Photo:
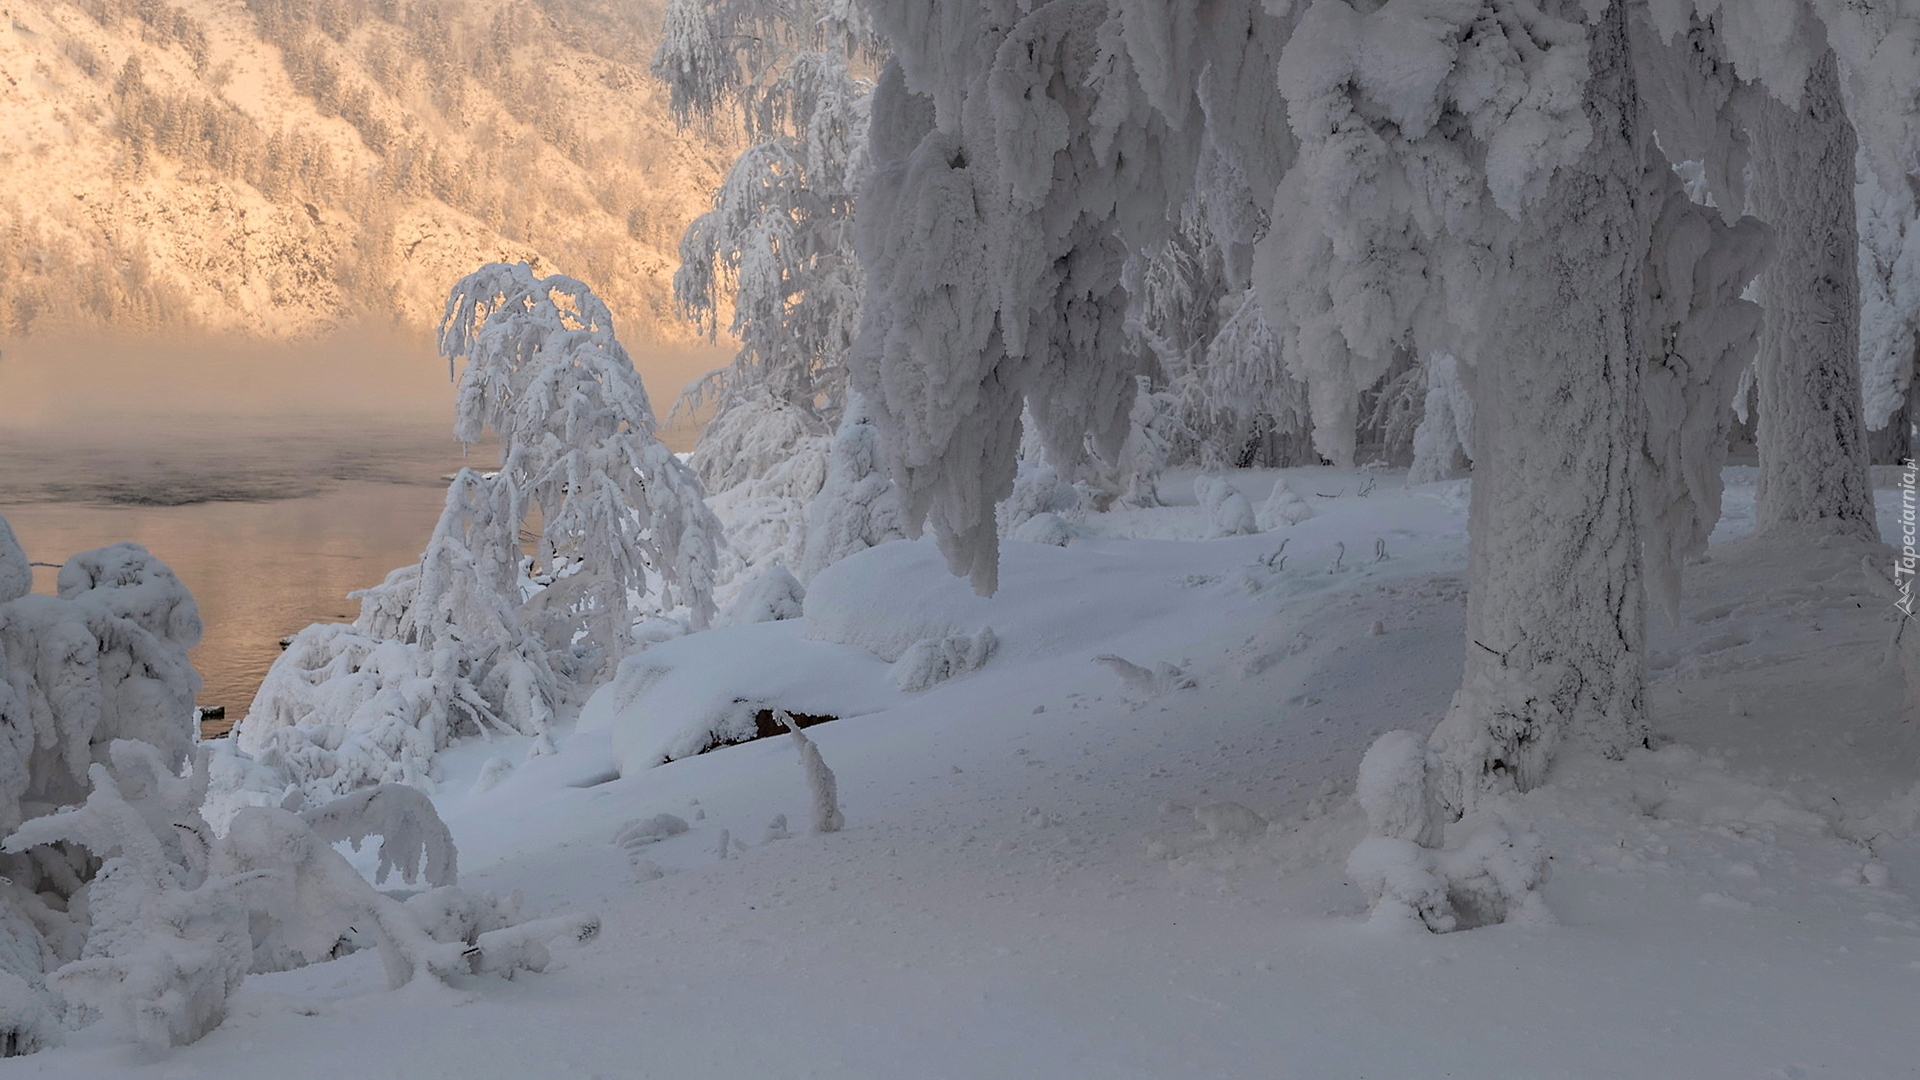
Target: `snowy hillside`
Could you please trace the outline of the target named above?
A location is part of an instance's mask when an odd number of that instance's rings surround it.
[[[1306,468],[1284,473],[1317,513],[1281,531],[1204,541],[1205,510],[1192,504],[1091,516],[1068,547],[1008,542],[995,598],[975,598],[924,542],[881,545],[816,578],[804,618],[695,635],[635,655],[553,755],[523,761],[525,739],[470,740],[441,756],[437,801],[453,829],[468,890],[520,890],[530,911],[596,910],[606,928],[589,947],[558,948],[546,973],[390,992],[371,952],[245,982],[224,1025],[152,1068],[98,1026],[9,1066],[9,1075],[99,1078],[146,1075],[332,1077],[1083,1077],[1860,1078],[1911,1076],[1920,1044],[1910,1009],[1920,969],[1920,851],[1912,731],[1894,718],[1900,675],[1885,649],[1892,623],[1860,562],[1866,542],[1752,542],[1753,470],[1729,469],[1727,511],[1706,561],[1691,573],[1678,622],[1655,621],[1651,690],[1655,747],[1615,762],[1564,748],[1549,785],[1490,806],[1517,833],[1534,833],[1548,858],[1544,920],[1436,936],[1375,924],[1345,862],[1367,825],[1352,797],[1356,763],[1379,732],[1428,728],[1454,693],[1463,648],[1466,491],[1459,481],[1404,488],[1400,475]],[[734,699],[843,718],[808,729],[837,776],[846,830],[810,836],[796,748],[782,735],[654,766],[648,739],[699,730]],[[915,640],[985,627],[999,640],[980,668],[912,693],[891,678]],[[1258,504],[1276,473],[1245,470],[1231,482]],[[688,826],[669,836],[643,823],[664,813]],[[1883,526],[1899,495],[1879,490]]]
[[[446,285],[486,261],[518,260],[592,281],[619,309],[634,340],[689,336],[672,314],[670,288],[680,230],[703,209],[728,155],[719,141],[674,132],[663,89],[646,74],[661,5],[646,3],[298,0],[8,0],[0,15],[0,152],[15,177],[0,205],[0,334],[47,333],[91,325],[130,331],[195,328],[279,337],[313,335],[355,318],[428,329],[439,317]]]

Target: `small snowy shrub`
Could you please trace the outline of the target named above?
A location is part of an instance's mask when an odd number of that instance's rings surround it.
[[[1259,530],[1250,501],[1222,477],[1210,474],[1201,474],[1193,480],[1196,500],[1206,514],[1211,537],[1226,537],[1250,534]]]
[[[1356,787],[1356,797],[1367,817],[1369,833],[1432,846],[1438,842],[1442,824],[1441,810],[1432,798],[1427,776],[1429,751],[1426,739],[1411,731],[1397,730],[1380,735],[1361,759]]]
[[[1181,667],[1164,661],[1158,662],[1150,669],[1133,663],[1117,655],[1103,654],[1092,659],[1107,668],[1120,678],[1131,696],[1139,703],[1153,700],[1175,690],[1191,689],[1197,686],[1197,681]]]
[[[1256,521],[1260,531],[1271,531],[1296,524],[1313,516],[1314,511],[1299,495],[1292,490],[1283,478],[1276,478],[1274,486],[1268,498],[1263,502],[1256,515]]]
[[[1233,839],[1242,840],[1257,838],[1267,831],[1269,823],[1261,814],[1239,803],[1231,801],[1215,801],[1195,807],[1192,811],[1196,821],[1204,828],[1211,840]]]
[[[77,804],[87,796],[87,767],[114,739],[139,739],[157,746],[175,767],[183,762],[195,740],[193,706],[201,683],[186,654],[200,640],[201,624],[194,600],[172,572],[138,544],[124,543],[75,555],[59,570],[59,596],[24,593],[0,603],[0,829],[16,826],[26,814],[25,803],[54,807]],[[9,567],[26,563],[10,531],[0,538],[0,575],[17,587],[21,579]]]
[[[1407,479],[1409,485],[1439,481],[1456,475],[1461,466],[1472,461],[1473,402],[1459,374],[1459,361],[1449,353],[1433,353],[1424,365],[1427,383],[1422,416],[1413,436],[1414,459]]]
[[[30,820],[5,840],[4,851],[19,854],[40,846],[67,843],[83,847],[105,860],[87,887],[85,909],[91,921],[82,955],[51,973],[48,984],[113,1018],[150,1052],[195,1041],[224,1020],[227,1000],[249,971],[252,954],[249,913],[267,882],[265,875],[219,867],[210,847],[210,833],[193,809],[207,782],[203,764],[186,780],[172,775],[156,747],[122,740],[112,745],[115,771],[97,763],[88,770],[94,788],[82,807]]]
[[[1047,512],[1036,514],[1011,531],[1011,538],[1018,541],[1064,547],[1070,543],[1075,534],[1073,527],[1057,514]]]
[[[768,388],[761,386],[733,395],[709,421],[687,463],[708,491],[718,493],[769,475],[794,456],[796,449],[813,441],[824,441],[827,431],[819,419],[808,411],[775,396]]]
[[[803,612],[805,588],[782,564],[776,563],[754,575],[720,614],[717,623],[722,626],[742,625],[799,618]]]
[[[268,671],[247,714],[232,736],[235,750],[312,798],[335,797],[375,783],[431,784],[432,755],[461,731],[479,731],[478,722],[496,715],[470,683],[456,674],[458,662],[451,652],[438,657],[409,642],[369,637],[344,624],[314,624],[300,631]],[[235,798],[227,785],[241,780],[240,771],[224,772],[214,795],[223,804]]]
[[[1434,786],[1440,770],[1425,738],[1403,729],[1381,735],[1362,758],[1355,795],[1367,817],[1369,835],[1349,854],[1348,873],[1370,900],[1375,925],[1445,932],[1510,921],[1541,922],[1551,918],[1537,890],[1546,880],[1546,855],[1535,833],[1512,825],[1485,809],[1461,821],[1451,830],[1462,839],[1443,849],[1444,813]]]
[[[824,487],[828,476],[829,442],[824,436],[809,437],[784,448],[786,456],[768,466],[764,473],[746,479],[729,488],[718,490],[706,500],[716,518],[723,524],[728,540],[720,577],[736,584],[756,571],[774,563],[799,566],[805,557],[810,506]]]
[[[902,691],[913,692],[924,690],[953,677],[979,669],[990,659],[998,644],[997,638],[990,627],[984,627],[974,634],[922,639],[909,647],[892,665],[890,675],[894,685]]]
[[[12,971],[0,967],[0,1058],[30,1054],[59,1044],[61,1031],[59,1023],[47,1003],[45,990]]]
[[[998,506],[999,535],[1003,538],[1010,536],[1032,517],[1044,513],[1067,517],[1077,517],[1082,510],[1080,491],[1049,466],[1031,466],[1023,464],[1015,480],[1012,494]]]

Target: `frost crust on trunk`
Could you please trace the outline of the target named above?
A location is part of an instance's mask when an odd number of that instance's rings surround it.
[[[1652,214],[1642,189],[1646,155],[1626,47],[1624,16],[1617,3],[1586,28],[1585,139],[1578,157],[1544,176],[1538,197],[1497,232],[1499,317],[1480,349],[1474,377],[1476,458],[1470,517],[1468,643],[1462,686],[1432,738],[1439,756],[1439,797],[1454,815],[1471,811],[1488,792],[1529,789],[1541,782],[1557,741],[1574,731],[1615,755],[1644,738],[1644,602],[1636,448],[1643,438],[1643,261]]]
[[[1752,153],[1750,199],[1754,214],[1774,226],[1777,255],[1759,277],[1756,295],[1765,312],[1757,362],[1759,475],[1756,512],[1758,529],[1817,522],[1839,529],[1865,532],[1874,528],[1858,359],[1860,303],[1854,186],[1855,136],[1843,107],[1835,56],[1825,49],[1811,67],[1798,108],[1759,92],[1749,96]]]

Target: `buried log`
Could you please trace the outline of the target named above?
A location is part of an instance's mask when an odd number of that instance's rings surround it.
[[[771,705],[763,705],[743,699],[735,699],[733,706],[753,709],[751,733],[744,724],[725,724],[710,734],[708,740],[694,756],[724,747],[769,738],[786,733],[789,729],[780,718],[781,714],[790,718],[794,727],[803,728],[839,719],[836,715],[806,713],[780,709]]]

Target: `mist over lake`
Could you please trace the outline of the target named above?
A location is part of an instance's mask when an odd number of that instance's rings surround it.
[[[125,540],[139,542],[174,569],[199,603],[207,633],[191,658],[205,680],[200,703],[226,707],[229,721],[240,718],[284,637],[313,622],[351,619],[359,606],[345,594],[377,583],[392,569],[416,561],[443,506],[446,475],[464,465],[490,469],[496,459],[492,444],[463,448],[451,435],[453,389],[446,364],[423,343],[364,336],[298,346],[105,342],[7,344],[0,350],[0,508],[35,566],[35,591],[52,592],[58,565],[76,552]],[[636,357],[663,420],[680,385],[708,364],[709,354],[689,350]],[[676,449],[691,442],[690,429],[665,433]]]

